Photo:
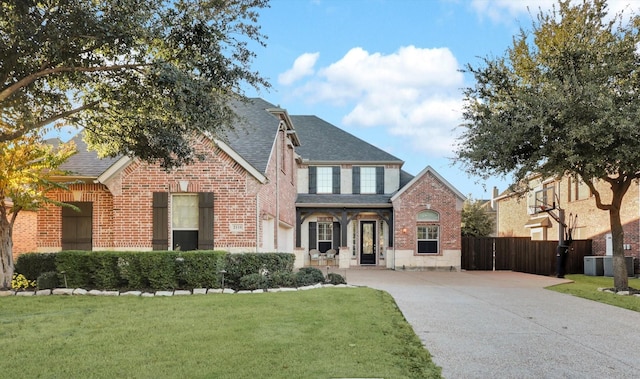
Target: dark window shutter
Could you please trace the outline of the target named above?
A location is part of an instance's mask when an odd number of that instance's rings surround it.
[[[214,212],[213,208],[214,198],[214,193],[207,192],[209,193],[199,193],[199,220],[198,243],[198,249],[203,250],[213,250],[214,246]]]
[[[384,167],[376,167],[376,193],[379,194],[384,194]]]
[[[360,192],[360,167],[358,166],[353,166],[352,169],[352,193],[355,194],[359,194]]]
[[[153,212],[152,217],[153,227],[152,246],[153,250],[168,250],[168,193],[164,192],[153,192]]]
[[[340,178],[340,166],[334,166],[332,170],[332,184],[333,188],[332,193],[335,194],[340,194],[340,185],[341,187]]]
[[[308,168],[309,178],[309,194],[316,194],[317,192],[317,180],[316,182],[317,176],[317,172],[316,167],[310,167]]]
[[[309,222],[309,250],[318,248],[317,247],[317,223],[315,222]]]
[[[332,247],[338,252],[341,245],[340,236],[341,238],[340,229],[340,223],[338,222],[333,222],[333,232],[332,230],[333,236],[333,245]]]

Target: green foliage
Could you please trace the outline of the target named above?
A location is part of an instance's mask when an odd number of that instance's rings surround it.
[[[56,253],[26,253],[18,256],[15,265],[15,272],[21,274],[30,279],[36,279],[43,273],[57,270],[55,264]]]
[[[177,259],[177,268],[178,280],[180,288],[186,288],[190,289],[197,288],[216,288],[220,286],[220,280],[219,273],[222,269],[226,253],[218,251],[208,252],[194,251],[192,252],[182,252],[179,257],[183,260]]]
[[[299,270],[296,274],[296,282],[298,286],[304,286],[313,285],[319,283],[324,283],[325,279],[322,271],[317,268],[313,267],[304,267],[299,269]]]
[[[640,73],[638,69],[638,54],[640,15],[632,13],[626,23],[621,13],[608,17],[606,0],[588,0],[581,2],[562,1],[548,13],[539,12],[531,31],[522,30],[513,40],[513,44],[502,57],[486,58],[480,67],[465,66],[475,79],[475,86],[465,89],[464,126],[456,157],[469,173],[487,177],[495,175],[513,175],[515,185],[529,184],[525,180],[532,172],[548,178],[569,175],[584,182],[594,195],[596,207],[610,212],[614,256],[623,256],[623,232],[619,216],[622,201],[630,185],[640,177],[640,134],[638,128]],[[616,288],[625,289],[627,280],[622,264],[615,267]],[[605,184],[597,188],[592,178],[602,180]]]
[[[461,231],[462,236],[467,237],[488,237],[494,232],[495,222],[494,218],[487,211],[482,201],[476,200],[470,198],[464,203],[461,215],[462,224]]]
[[[240,278],[239,285],[239,290],[251,290],[264,289],[269,288],[269,279],[268,275],[257,273],[246,275]]]
[[[66,277],[66,283],[69,288],[83,288],[87,289],[94,288],[91,278],[92,278],[90,258],[90,252],[82,251],[64,251],[56,253],[56,271],[65,277]]]
[[[335,285],[342,284],[346,284],[344,277],[337,273],[332,273],[334,272],[327,274],[327,281],[331,284]]]
[[[57,288],[59,282],[58,280],[58,276],[57,272],[53,271],[47,271],[49,272],[44,272],[37,277],[37,289],[52,289]]]
[[[287,253],[245,253],[241,254],[229,254],[226,256],[225,269],[227,272],[225,275],[225,285],[235,289],[239,288],[240,282],[240,278],[247,275],[258,273],[263,273],[264,269],[268,273],[279,271],[283,271],[292,272],[295,259],[295,255]]]
[[[257,11],[267,6],[267,0],[197,1],[145,1],[133,0],[109,1],[41,2],[26,0],[8,0],[0,3],[0,54],[2,61],[0,68],[0,108],[3,114],[0,142],[12,140],[31,131],[37,131],[50,124],[72,124],[84,127],[88,144],[102,155],[134,155],[148,161],[158,161],[166,168],[191,161],[195,158],[189,142],[193,132],[207,131],[216,136],[232,122],[233,112],[229,102],[247,84],[257,89],[269,87],[268,82],[250,67],[255,54],[247,48],[252,42],[264,46],[265,36],[260,33]]]
[[[270,273],[270,287],[277,288],[281,288],[285,287],[288,288],[292,288],[296,286],[296,277],[294,273],[290,271],[277,271]]]

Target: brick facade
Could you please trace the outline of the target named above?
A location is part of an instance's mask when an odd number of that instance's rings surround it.
[[[50,194],[53,199],[64,202],[79,201],[93,203],[93,250],[152,250],[152,198],[154,192],[167,192],[171,194],[209,192],[214,192],[214,248],[232,251],[255,251],[262,244],[259,217],[266,215],[275,215],[275,204],[280,203],[280,221],[293,227],[295,223],[295,180],[291,176],[296,174],[291,165],[276,170],[275,158],[269,162],[268,176],[274,178],[279,171],[277,187],[275,179],[262,184],[236,161],[206,138],[201,138],[196,143],[196,150],[204,155],[206,159],[168,172],[157,166],[134,160],[105,183],[75,184],[70,187],[70,191],[55,191]],[[49,205],[38,213],[37,251],[58,251],[62,248],[61,240],[62,220],[60,207]],[[293,162],[293,149],[278,149],[288,155],[283,161]],[[18,242],[18,251],[23,251],[22,243]],[[280,200],[275,200],[277,191],[281,196]],[[279,139],[278,144],[285,142]]]
[[[428,171],[419,181],[403,192],[401,196],[393,202],[396,227],[394,237],[394,245],[397,250],[414,250],[414,255],[418,256],[416,247],[417,241],[417,216],[421,211],[430,210],[439,213],[439,229],[440,233],[439,240],[439,255],[448,250],[461,250],[461,200],[451,189]]]

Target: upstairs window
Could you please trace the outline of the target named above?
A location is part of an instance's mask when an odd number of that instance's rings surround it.
[[[355,194],[384,194],[384,167],[380,166],[353,166],[352,171],[352,186],[353,184],[352,193]]]
[[[340,166],[309,166],[309,194],[340,194]]]

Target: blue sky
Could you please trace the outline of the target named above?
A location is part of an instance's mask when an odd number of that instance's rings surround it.
[[[258,55],[252,66],[273,84],[269,91],[248,91],[247,95],[260,97],[287,110],[292,115],[315,115],[402,159],[405,171],[415,175],[428,166],[433,167],[462,193],[477,199],[489,199],[493,185],[503,192],[510,183],[510,178],[496,178],[486,181],[469,176],[458,166],[452,165],[453,148],[461,120],[462,88],[472,86],[472,76],[459,72],[466,64],[479,65],[482,57],[502,56],[521,27],[528,28],[540,8],[547,10],[556,2],[548,0],[272,0],[270,8],[262,11],[259,21],[263,33],[268,36],[267,48],[253,48]],[[624,9],[631,2],[609,0],[610,14]],[[640,9],[640,1],[631,1],[633,8]]]

